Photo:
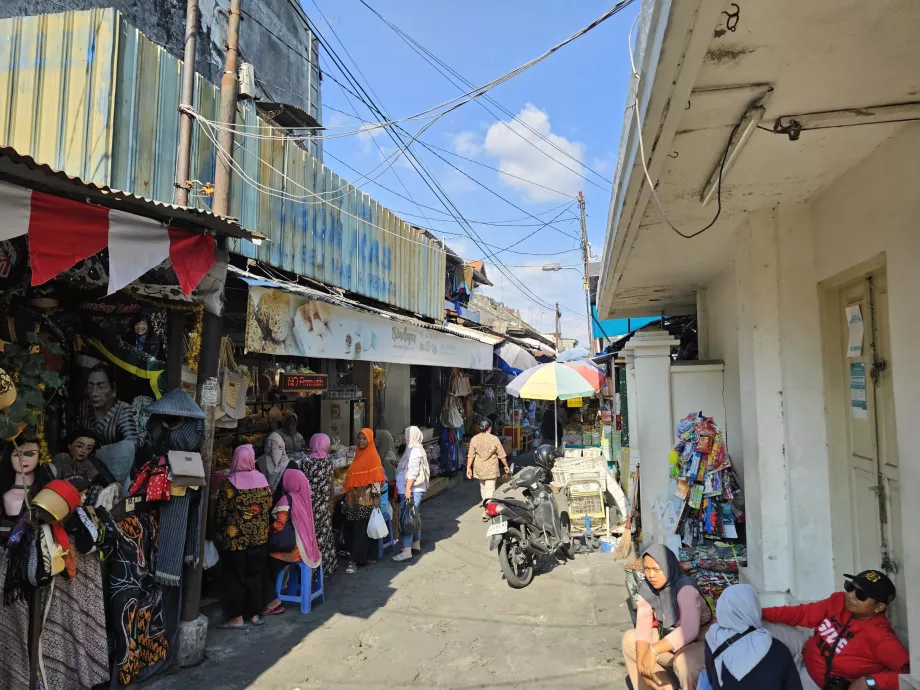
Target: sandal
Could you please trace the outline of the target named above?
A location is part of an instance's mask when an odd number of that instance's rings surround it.
[[[265,620],[263,616],[258,616],[256,620],[251,620],[251,624],[255,626],[261,626],[265,625]]]
[[[285,609],[283,605],[279,604],[279,605],[273,608],[265,610],[262,615],[269,616],[280,615],[284,613]]]
[[[227,630],[238,630],[248,632],[248,625],[244,624],[239,625],[227,623],[225,623],[220,626],[220,629]]]
[[[404,562],[409,560],[412,558],[412,554],[410,553],[401,552],[401,553],[391,558],[395,562]]]
[[[346,569],[346,573],[349,574],[354,574],[357,572],[358,568],[356,563],[354,562],[350,562],[347,567]]]

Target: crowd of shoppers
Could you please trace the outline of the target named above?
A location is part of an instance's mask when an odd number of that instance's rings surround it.
[[[387,507],[388,498],[394,505],[394,515],[388,525],[397,525],[396,510],[410,501],[418,512],[431,476],[420,428],[407,427],[405,451],[398,458],[391,433],[383,431],[376,436],[370,428],[361,429],[355,440],[356,453],[345,478],[343,499],[338,504],[342,522],[341,539],[334,528],[333,464],[328,457],[331,442],[327,434],[315,434],[310,440],[308,453],[303,451],[303,438],[296,430],[296,416],[288,415],[283,432],[272,433],[266,441],[264,454],[257,460],[252,445],[241,445],[234,450],[231,471],[218,490],[213,535],[219,549],[223,575],[225,629],[246,631],[250,625],[263,626],[266,616],[280,615],[286,611],[278,595],[286,567],[303,563],[328,578],[335,572],[339,555],[348,558],[346,573],[354,574],[360,566],[376,563],[378,541],[368,536],[369,520],[376,509]],[[402,548],[394,561],[408,561],[421,550],[421,528],[406,532],[399,542]],[[300,464],[288,457],[290,451],[303,458]]]

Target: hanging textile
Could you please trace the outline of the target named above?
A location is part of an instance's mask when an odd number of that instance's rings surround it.
[[[41,667],[43,671],[39,677],[45,680],[44,690],[68,690],[74,688],[89,688],[109,680],[110,675],[101,566],[98,556],[77,554],[77,576],[72,579],[55,577],[54,587],[44,590],[43,610],[47,612],[41,635]]]
[[[160,668],[167,657],[168,647],[165,625],[162,590],[153,577],[153,566],[156,556],[158,533],[156,520],[150,515],[137,515],[124,518],[119,525],[119,536],[115,553],[111,556],[109,626],[113,639],[113,657],[119,683],[125,685],[147,679]]]
[[[9,561],[9,552],[4,548],[0,548],[0,640],[3,640],[3,652],[0,656],[0,690],[22,690],[29,687],[29,663],[28,644],[29,618],[27,601],[19,599],[7,605],[4,604],[5,586],[5,578]]]

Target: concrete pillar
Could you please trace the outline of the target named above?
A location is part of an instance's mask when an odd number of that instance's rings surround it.
[[[657,504],[661,505],[666,500],[670,481],[668,455],[673,445],[673,428],[671,414],[671,348],[680,343],[665,331],[656,329],[636,333],[625,349],[634,355],[635,378],[638,420],[636,436],[641,450],[643,461],[640,468],[640,481],[643,546],[653,543],[666,543],[666,535],[659,534],[658,518],[653,508]]]
[[[697,336],[698,358],[701,362],[710,360],[710,337],[709,333],[710,323],[710,317],[707,296],[707,289],[704,287],[697,291],[696,296],[697,318]]]
[[[626,361],[627,414],[627,418],[629,434],[629,445],[627,455],[629,465],[621,468],[621,472],[628,472],[628,478],[623,482],[630,500],[634,494],[633,485],[634,468],[640,463],[638,407],[635,377],[635,355],[633,351],[627,349],[622,351]]]

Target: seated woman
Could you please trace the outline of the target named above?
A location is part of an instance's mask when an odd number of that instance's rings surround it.
[[[762,627],[760,602],[756,591],[751,585],[739,584],[726,588],[718,601],[716,611],[717,621],[706,634],[706,675],[713,690],[801,690],[802,686],[797,668],[790,652],[782,642],[776,640]]]
[[[765,626],[774,637],[784,642],[796,658],[801,660],[800,676],[804,690],[822,688],[898,690],[899,684],[898,675],[909,673],[909,654],[897,637],[886,615],[888,607],[896,595],[895,586],[888,576],[878,570],[868,570],[855,575],[845,575],[844,592],[833,593],[828,599],[805,605],[763,609],[763,620],[773,624]],[[814,628],[814,633],[810,636],[796,627]]]
[[[276,584],[279,573],[289,564],[303,562],[315,570],[322,562],[322,555],[318,546],[315,528],[310,484],[305,474],[299,470],[285,470],[282,481],[283,494],[272,511],[272,523],[270,528],[271,534],[280,534],[289,522],[293,525],[294,547],[291,551],[272,551],[272,537],[269,538],[269,556],[263,586],[263,594],[266,601],[264,615],[277,615],[285,611],[277,595]]]
[[[661,689],[666,690],[694,690],[705,661],[704,643],[701,634],[712,620],[712,613],[691,579],[683,573],[676,555],[666,546],[658,544],[648,548],[643,555],[643,564],[646,580],[640,587],[636,629],[625,632],[622,645],[629,676],[629,684],[633,690]]]

